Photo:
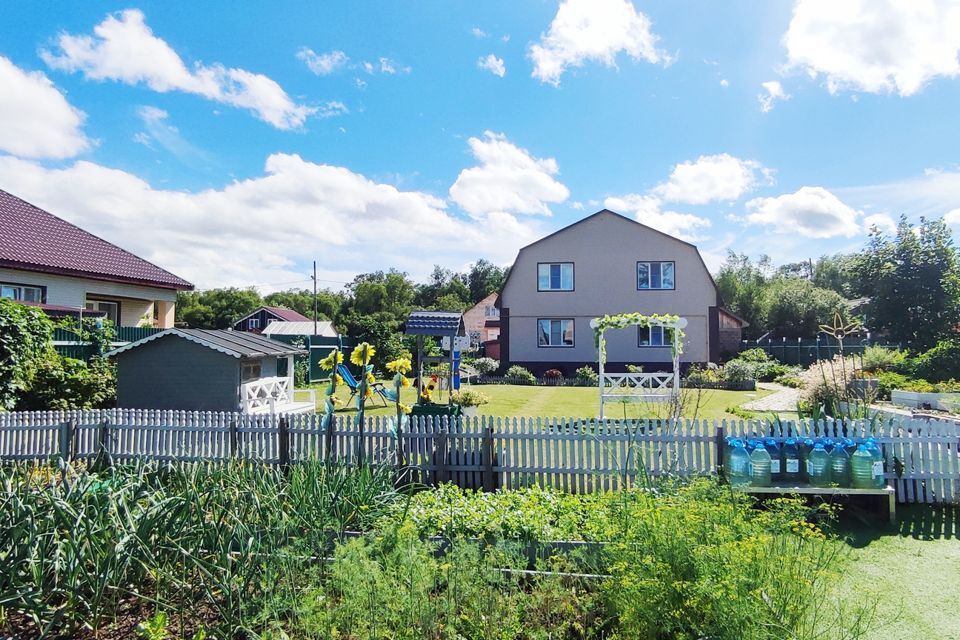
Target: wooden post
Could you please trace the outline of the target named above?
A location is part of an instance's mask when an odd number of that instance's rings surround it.
[[[449,479],[448,442],[448,434],[445,430],[435,434],[433,458],[434,464],[433,485],[435,486]]]
[[[288,470],[290,459],[290,446],[289,429],[287,419],[284,415],[278,422],[278,447],[279,463],[284,473]]]
[[[75,421],[72,419],[60,424],[59,439],[59,450],[61,461],[63,465],[68,465],[73,457],[73,443],[75,430],[76,426]]]
[[[481,453],[483,465],[483,473],[482,486],[484,492],[492,492],[496,490],[496,485],[494,472],[495,460],[494,462],[493,431],[492,427],[487,426],[484,430]]]
[[[723,464],[724,431],[722,425],[717,425],[715,428],[715,465],[718,471],[722,468]]]
[[[110,453],[110,437],[111,439],[109,420],[103,420],[99,425],[98,430],[97,443],[97,451],[94,464],[94,468],[101,469],[105,465],[108,467],[112,465]]]
[[[230,455],[233,459],[239,457],[238,430],[236,420],[231,420],[229,423],[229,439]]]

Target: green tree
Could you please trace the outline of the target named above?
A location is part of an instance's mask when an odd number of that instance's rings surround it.
[[[868,246],[856,258],[854,268],[858,282],[856,294],[869,297],[867,308],[867,324],[872,330],[886,334],[890,339],[908,344],[915,350],[925,350],[935,345],[939,339],[955,336],[960,315],[960,260],[949,229],[943,220],[920,219],[919,225],[914,226],[902,215],[895,236],[891,237],[876,228],[872,230]]]
[[[715,279],[722,299],[727,308],[750,324],[747,330],[748,337],[757,337],[767,331],[763,316],[763,305],[764,293],[770,277],[771,268],[769,258],[763,255],[756,264],[746,254],[737,254],[731,251]]]
[[[221,288],[203,291],[179,292],[177,297],[176,320],[192,328],[211,329],[223,329],[230,328],[238,320],[263,305],[263,301],[254,288]]]
[[[470,295],[470,300],[474,305],[491,293],[500,291],[504,283],[509,270],[498,266],[484,259],[479,259],[471,267],[466,276],[466,280]]]
[[[269,294],[263,298],[264,305],[277,306],[292,309],[309,318],[313,317],[314,299],[312,291],[303,289],[292,289],[284,291],[280,291]],[[327,290],[318,290],[317,295],[317,301],[318,319],[335,321],[340,314],[344,301],[344,295]]]
[[[819,326],[830,322],[837,313],[843,313],[846,308],[844,298],[834,291],[817,287],[811,281],[804,279],[778,277],[771,280],[764,288],[761,306],[761,322],[763,327],[776,330],[778,336],[789,337],[813,337],[820,331]]]
[[[21,395],[29,389],[37,373],[46,361],[57,356],[53,350],[51,341],[53,328],[51,321],[42,311],[37,308],[20,304],[8,299],[0,298],[0,408],[8,410],[12,409]]]

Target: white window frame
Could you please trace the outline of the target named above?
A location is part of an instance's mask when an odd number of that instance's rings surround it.
[[[91,299],[87,298],[84,306],[86,310],[101,312],[106,312],[106,318],[112,321],[116,326],[120,326],[121,315],[121,307],[120,302],[95,298]],[[105,309],[101,308],[101,304],[112,307],[116,310],[113,314]],[[115,319],[110,316],[115,315]]]
[[[676,266],[674,261],[638,261],[636,267],[637,291],[676,290]],[[670,265],[671,277],[671,287],[663,286],[664,282],[663,273],[663,265]],[[641,265],[645,265],[647,269],[647,276],[648,286],[642,286],[640,270]],[[654,264],[659,272],[660,286],[656,287],[651,286],[653,278]]]
[[[537,292],[569,292],[575,290],[575,263],[571,262],[550,262],[548,263],[538,263],[537,268]],[[552,287],[552,270],[554,266],[559,267],[559,273],[560,287]],[[565,271],[564,267],[569,267],[569,286],[564,287],[564,279]],[[545,275],[546,287],[543,286],[544,280]],[[544,275],[543,271],[545,267],[547,269]]]
[[[27,302],[44,303],[44,290],[41,286],[6,283],[0,283],[0,298],[6,298],[21,302]],[[24,298],[24,292],[28,290],[34,291],[36,295],[35,299],[29,300]]]
[[[573,318],[538,318],[536,327],[538,348],[574,348],[576,339],[575,336],[575,324]],[[553,323],[561,323],[559,333],[561,344],[549,344],[553,335]],[[563,336],[565,333],[563,324],[561,324],[567,322],[570,324],[570,328],[571,344],[562,344]],[[541,326],[544,322],[550,323],[549,329],[546,333],[542,333]],[[548,343],[544,345],[541,341],[542,335],[546,335]]]
[[[644,327],[638,325],[638,347],[643,348],[658,348],[671,347],[673,343],[673,336],[669,333],[673,330],[668,327],[658,326]],[[645,331],[649,338],[649,344],[643,344],[643,336]],[[654,343],[655,335],[659,335],[660,343]]]

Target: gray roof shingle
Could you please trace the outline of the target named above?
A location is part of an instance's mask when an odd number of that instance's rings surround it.
[[[169,289],[188,290],[193,288],[193,284],[60,218],[0,189],[0,266],[9,268],[137,284]]]
[[[180,329],[167,329],[109,352],[105,356],[114,356],[166,336],[176,336],[237,358],[295,355],[305,353],[302,349],[252,333],[226,330]]]

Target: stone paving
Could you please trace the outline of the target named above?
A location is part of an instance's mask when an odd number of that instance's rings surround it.
[[[774,383],[757,383],[757,389],[764,389],[775,390],[773,393],[740,406],[743,410],[762,412],[791,411],[796,411],[797,403],[799,396],[799,389],[790,388]]]

